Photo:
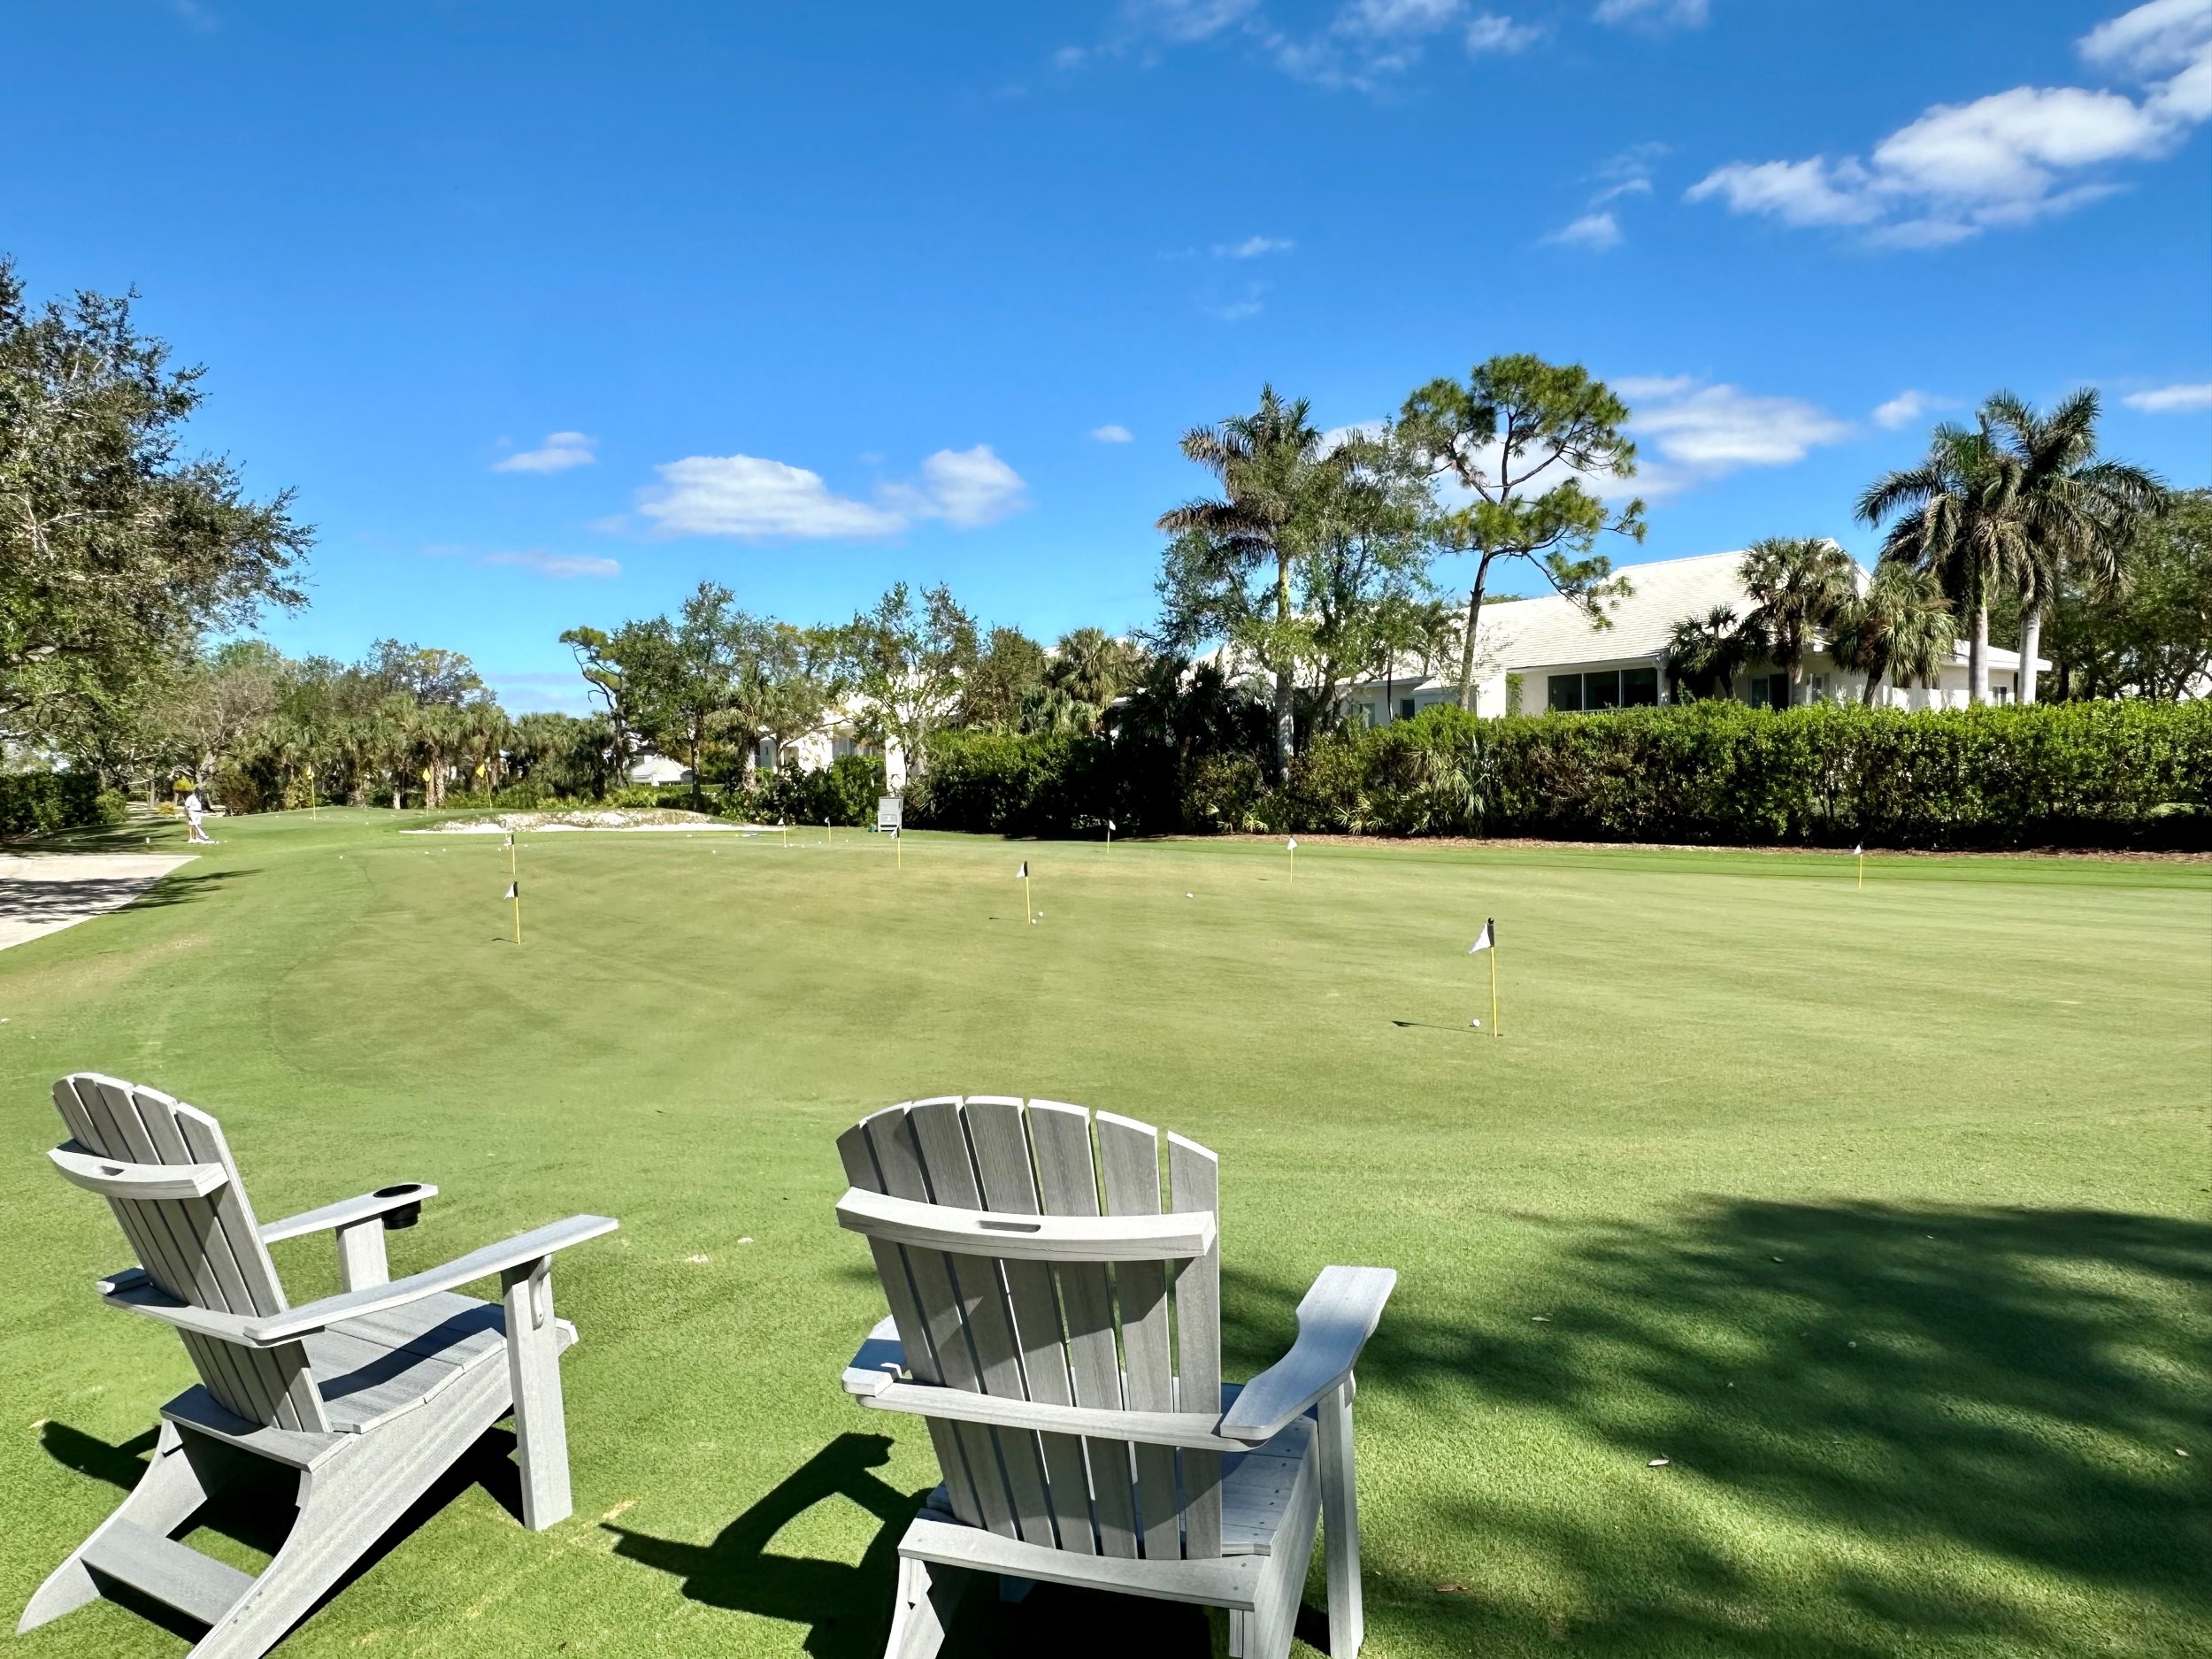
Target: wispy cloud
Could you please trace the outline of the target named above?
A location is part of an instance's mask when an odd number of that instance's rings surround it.
[[[595,463],[595,439],[576,431],[549,433],[540,447],[510,455],[493,464],[492,471],[503,472],[553,473]]]
[[[1092,429],[1089,436],[1101,442],[1113,444],[1125,444],[1133,442],[1133,434],[1127,427],[1118,424],[1108,424]]]
[[[488,672],[482,677],[498,695],[501,704],[511,713],[539,711],[585,713],[594,706],[592,690],[575,671],[563,672]]]
[[[1631,196],[1648,196],[1653,193],[1652,171],[1657,158],[1665,154],[1668,147],[1656,142],[1637,144],[1607,159],[1595,171],[1596,189],[1587,199],[1584,213],[1565,226],[1539,239],[1543,242],[1603,252],[1619,244],[1624,237],[1617,209],[1608,205]]]
[[[960,529],[988,525],[1027,505],[1025,482],[986,444],[966,450],[941,450],[924,459],[916,480],[879,485],[871,502],[838,494],[817,472],[780,461],[742,455],[689,457],[656,468],[661,482],[641,494],[637,511],[666,536],[713,535],[749,541],[834,539],[872,540],[895,535],[925,520],[938,520]]]
[[[1686,193],[1689,201],[1718,200],[1735,213],[1769,217],[1790,227],[1848,229],[1881,246],[1935,247],[1962,241],[1992,228],[2024,225],[2070,211],[2122,188],[2110,171],[2117,164],[2157,159],[2174,150],[2193,127],[2212,118],[2212,0],[2153,0],[2099,26],[2076,43],[2088,65],[2139,86],[2142,96],[2101,88],[2017,87],[1963,104],[1936,105],[1876,144],[1868,155],[1729,164],[1710,173]]]
[[[2122,401],[2126,406],[2145,413],[2160,414],[2195,412],[2212,409],[2212,383],[2179,383],[2124,396]]]
[[[1214,244],[1211,251],[1217,258],[1248,259],[1293,250],[1296,245],[1294,240],[1255,234],[1236,242]]]
[[[1630,430],[1650,459],[1628,486],[1647,498],[1671,495],[1744,469],[1785,465],[1801,461],[1816,448],[1840,442],[1851,434],[1852,426],[1803,399],[1749,394],[1732,385],[1703,383],[1693,377],[1625,377],[1609,383],[1633,408]]]
[[[1940,399],[1923,391],[1909,389],[1878,405],[1872,412],[1871,419],[1878,426],[1886,430],[1896,430],[1913,424],[1930,413],[1953,405],[1951,400]]]
[[[609,579],[619,576],[622,568],[618,560],[605,557],[554,554],[540,549],[495,552],[483,556],[479,563],[493,566],[509,566],[523,568],[556,580],[572,580],[580,578]]]
[[[1601,251],[1617,246],[1623,238],[1615,213],[1609,211],[1599,211],[1583,215],[1541,239],[1546,242]]]
[[[1700,27],[1709,19],[1709,0],[1601,0],[1594,14],[1598,22],[1609,24],[1633,23],[1655,27]]]
[[[1543,37],[1545,31],[1542,26],[1517,22],[1511,16],[1485,12],[1470,18],[1464,34],[1465,49],[1471,57],[1492,53],[1509,55],[1523,51]]]

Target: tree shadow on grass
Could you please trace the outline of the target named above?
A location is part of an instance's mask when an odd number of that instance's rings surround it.
[[[1531,1314],[1526,1292],[1479,1287],[1400,1299],[1366,1354],[1361,1380],[1379,1395],[1402,1392],[1458,1438],[1498,1406],[1553,1417],[1571,1440],[1616,1451],[1631,1482],[1659,1455],[1651,1486],[1562,1493],[1556,1472],[1489,1460],[1420,1520],[1490,1563],[1494,1583],[1459,1597],[1377,1572],[1371,1548],[1370,1594],[1455,1650],[1535,1651],[1568,1638],[1584,1653],[1763,1654],[1874,1659],[1933,1638],[1986,1652],[2167,1651],[2212,1637],[2208,1558],[2206,1327],[2199,1289],[2212,1278],[2212,1225],[2104,1211],[1714,1202],[1666,1224],[1556,1224],[1563,1267]],[[1247,1348],[1233,1316],[1255,1298],[1232,1281],[1230,1347]],[[1464,1317],[1416,1316],[1423,1302],[1465,1308]]]

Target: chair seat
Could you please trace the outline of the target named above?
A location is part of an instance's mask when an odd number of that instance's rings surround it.
[[[363,1433],[421,1405],[474,1367],[497,1360],[506,1346],[503,1306],[450,1293],[442,1294],[332,1326],[303,1339],[332,1429],[342,1433]],[[558,1347],[564,1350],[577,1339],[573,1325],[557,1318]]]

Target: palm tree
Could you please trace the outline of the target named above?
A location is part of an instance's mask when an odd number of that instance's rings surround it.
[[[1755,605],[1741,625],[1747,642],[1786,672],[1791,686],[1790,703],[1797,703],[1806,655],[1829,626],[1839,607],[1856,592],[1856,566],[1833,541],[1816,537],[1763,539],[1747,548],[1740,568],[1740,578]]]
[[[1671,696],[1679,702],[1686,687],[1693,698],[1709,696],[1717,686],[1724,696],[1733,699],[1736,677],[1747,659],[1751,645],[1732,607],[1717,604],[1703,617],[1686,618],[1677,623],[1670,634],[1665,659]]]
[[[1127,642],[1095,627],[1086,626],[1071,631],[1061,638],[1043,675],[1047,684],[1064,691],[1071,701],[1103,711],[1141,672],[1140,653]]]
[[[1840,607],[1832,623],[1832,649],[1839,666],[1866,674],[1863,703],[1872,707],[1885,678],[1901,688],[1915,680],[1930,685],[1955,646],[1955,619],[1950,603],[1932,573],[1892,562],[1879,566],[1863,593],[1855,595]]]
[[[1981,412],[1985,428],[1995,432],[2017,473],[2026,533],[2015,577],[2021,598],[2019,701],[2035,701],[2037,656],[2044,616],[2067,579],[2078,577],[2096,594],[2108,595],[2123,584],[2123,550],[2137,522],[2162,510],[2166,493],[2162,481],[2142,468],[2098,457],[2096,427],[2101,405],[2093,387],[2067,396],[2046,417],[2008,391],[1986,399]]]
[[[1989,702],[1988,611],[1991,597],[2002,581],[2021,580],[2032,556],[2023,467],[1995,431],[1991,408],[1985,404],[1972,430],[1948,422],[1936,427],[1927,457],[1916,467],[1893,472],[1867,488],[1856,506],[1856,516],[1870,526],[1902,511],[1885,539],[1881,560],[1907,565],[1934,575],[1955,606],[1971,617],[1969,651],[1969,695],[1974,704]]]
[[[1214,426],[1193,427],[1179,441],[1184,456],[1212,472],[1223,485],[1220,499],[1197,499],[1160,516],[1157,527],[1167,534],[1202,535],[1241,562],[1274,564],[1273,623],[1278,635],[1287,635],[1293,624],[1292,568],[1296,550],[1294,524],[1306,502],[1315,470],[1325,457],[1323,434],[1310,423],[1308,400],[1285,401],[1267,384],[1254,413],[1233,417]],[[1274,674],[1273,717],[1278,773],[1287,772],[1294,747],[1294,660],[1286,642],[1279,641],[1266,655]]]

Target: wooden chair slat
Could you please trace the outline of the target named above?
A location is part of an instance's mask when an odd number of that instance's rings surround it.
[[[1017,1399],[1025,1398],[1002,1263],[994,1257],[947,1256],[960,1317],[974,1353],[979,1393]],[[918,1102],[908,1115],[936,1203],[979,1210],[983,1202],[957,1098]],[[1008,1485],[1017,1531],[1025,1541],[1050,1548],[1056,1542],[1045,1486],[1041,1449],[1035,1435],[996,1426],[988,1431]]]
[[[1173,1287],[1176,1338],[1177,1409],[1185,1411],[1217,1410],[1221,1393],[1219,1248],[1217,1227],[1215,1246],[1206,1256],[1179,1263]],[[1186,1556],[1194,1560],[1214,1558],[1221,1554],[1222,1529],[1221,1456],[1217,1454],[1187,1449],[1178,1453],[1182,1490]],[[1218,1163],[1213,1152],[1179,1135],[1168,1135],[1170,1202],[1177,1211],[1218,1211]]]
[[[1054,1271],[1064,1312],[1074,1404],[1094,1409],[1125,1409],[1109,1270],[1099,1263],[1057,1266]],[[1094,1216],[1100,1213],[1089,1113],[1081,1107],[1033,1100],[1027,1109],[1041,1209],[1047,1215]],[[1099,1545],[1102,1555],[1134,1559],[1138,1553],[1132,1445],[1128,1441],[1086,1439],[1085,1447],[1091,1479]]]
[[[979,1377],[959,1310],[959,1300],[951,1263],[944,1252],[902,1247],[919,1312],[944,1385],[981,1393]],[[965,1466],[978,1523],[1007,1537],[1017,1536],[1013,1507],[989,1429],[971,1423],[949,1425]],[[882,1114],[871,1120],[870,1144],[887,1191],[893,1196],[929,1202],[926,1176],[911,1120],[911,1106],[894,1122]]]
[[[1050,1267],[1044,1262],[1010,1258],[1001,1261],[1026,1399],[1064,1407],[1073,1404],[1064,1340]],[[1041,1215],[1021,1102],[1005,1097],[968,1097],[963,1109],[985,1207],[1010,1214]],[[1060,1548],[1081,1554],[1097,1553],[1087,1469],[1079,1437],[1053,1432],[1037,1437],[1045,1472],[1045,1492]]]
[[[1171,1411],[1176,1409],[1166,1263],[1124,1262],[1116,1265],[1114,1279],[1122,1332],[1126,1400],[1131,1409]],[[1094,1114],[1106,1210],[1113,1215],[1161,1214],[1158,1136],[1154,1127],[1104,1111]],[[1134,1446],[1145,1555],[1149,1559],[1174,1559],[1181,1556],[1180,1501],[1174,1449],[1140,1442]]]

